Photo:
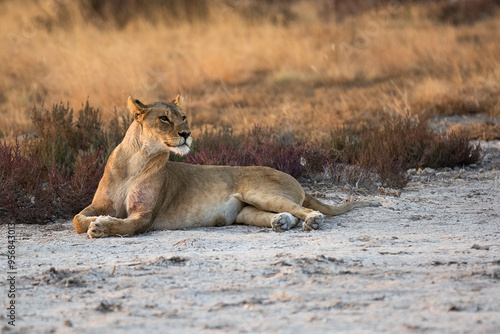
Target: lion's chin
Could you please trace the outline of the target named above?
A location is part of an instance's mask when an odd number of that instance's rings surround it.
[[[192,141],[192,137],[187,137],[189,138],[185,139],[183,144],[177,145],[170,145],[166,140],[164,143],[168,150],[176,154],[181,155],[185,155],[189,153],[190,152],[190,148]]]
[[[184,144],[183,145],[177,146],[167,146],[169,151],[179,155],[185,155],[189,153],[190,152],[190,148],[188,145]]]

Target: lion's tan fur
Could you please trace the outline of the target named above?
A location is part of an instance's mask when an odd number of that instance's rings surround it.
[[[207,226],[221,226],[236,223],[270,227],[278,231],[290,229],[303,219],[303,229],[317,229],[322,219],[322,213],[330,215],[341,214],[355,207],[363,207],[375,204],[367,202],[354,202],[335,207],[326,205],[305,194],[299,183],[289,175],[267,167],[198,166],[168,161],[170,152],[186,154],[192,141],[185,115],[178,105],[178,98],[170,103],[156,103],[145,105],[129,97],[128,107],[135,119],[128,130],[123,140],[115,149],[109,158],[102,178],[91,205],[74,217],[74,227],[78,233],[87,233],[92,238],[119,235],[133,235],[153,229],[160,230]]]

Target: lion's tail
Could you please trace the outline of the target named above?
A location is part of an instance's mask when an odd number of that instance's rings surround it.
[[[382,205],[378,202],[360,201],[349,202],[336,206],[331,206],[323,203],[318,200],[310,195],[306,194],[305,199],[303,205],[305,207],[313,210],[318,211],[326,215],[333,216],[339,215],[347,212],[351,210],[356,208],[369,207],[376,207]]]

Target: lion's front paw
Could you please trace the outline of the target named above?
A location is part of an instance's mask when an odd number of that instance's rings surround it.
[[[279,213],[281,214],[276,214],[273,218],[271,222],[271,225],[274,231],[280,232],[291,229],[292,228],[297,225],[298,221],[298,218],[294,217],[292,214],[288,213]]]
[[[109,216],[99,216],[96,220],[90,223],[87,233],[88,234],[90,238],[100,238],[109,236],[106,225],[109,224],[111,217]]]
[[[303,223],[303,230],[306,231],[316,230],[319,229],[324,220],[324,215],[318,212],[315,212],[308,215]]]

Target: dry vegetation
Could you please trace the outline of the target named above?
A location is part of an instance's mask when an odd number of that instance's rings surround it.
[[[0,0],[0,27],[4,46],[0,51],[0,137],[6,140],[0,147],[0,214],[6,213],[15,221],[43,222],[74,214],[90,202],[108,155],[121,139],[130,121],[124,103],[128,94],[146,101],[169,100],[179,91],[186,97],[185,105],[196,140],[187,163],[271,166],[297,177],[322,174],[349,184],[351,174],[374,175],[378,184],[402,189],[408,182],[407,168],[462,166],[478,161],[481,147],[469,145],[469,138],[500,139],[499,55],[500,2],[495,0],[473,0],[465,2],[323,1],[312,2],[302,1],[112,0],[56,0],[20,2]],[[482,122],[455,125],[450,133],[435,133],[428,127],[434,117],[478,116]]]
[[[115,105],[120,113],[125,113],[124,104],[128,95],[148,101],[169,99],[180,91],[186,98],[186,107],[195,131],[201,131],[203,126],[232,126],[237,133],[254,125],[268,125],[306,137],[321,137],[340,124],[355,125],[372,124],[409,108],[414,115],[426,112],[446,115],[479,113],[499,118],[500,17],[497,13],[498,1],[473,0],[468,8],[445,1],[419,3],[390,1],[336,2],[336,7],[328,1],[307,2],[303,1],[159,1],[85,1],[7,1],[0,2],[0,26],[3,47],[0,51],[0,90],[1,136],[10,137],[34,130],[28,116],[33,105],[67,102],[76,107],[89,97],[92,105],[99,107],[107,118],[112,117]],[[498,125],[490,125],[484,136],[500,136]]]

